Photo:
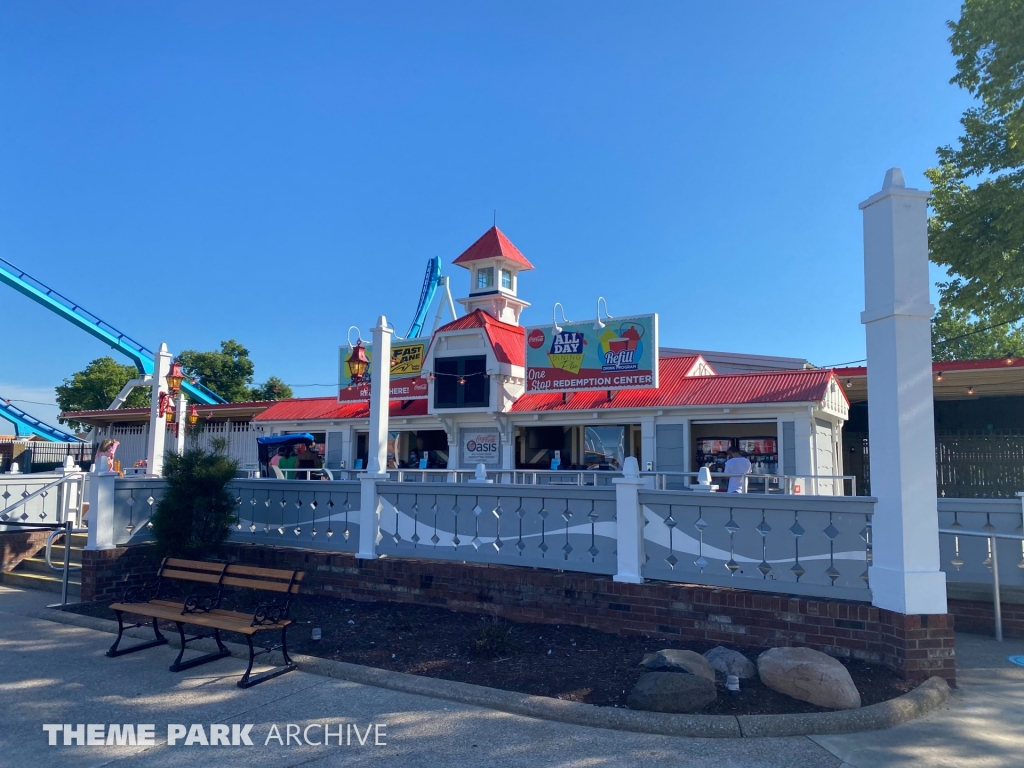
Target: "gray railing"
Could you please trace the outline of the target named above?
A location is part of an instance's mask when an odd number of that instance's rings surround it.
[[[870,562],[871,517],[875,500],[867,497],[820,497],[726,494],[647,490],[638,494],[647,522],[644,532],[647,561],[642,574],[647,578],[861,600],[869,599],[867,569]]]
[[[377,485],[381,500],[379,552],[386,555],[561,569],[604,574],[616,573],[616,502],[613,488],[477,484],[460,484],[439,490],[430,483],[385,482]]]
[[[227,486],[235,501],[235,513],[230,539],[242,543],[269,544],[328,551],[355,552],[358,538],[359,483],[345,481],[323,482],[300,482],[260,479],[236,479]],[[144,543],[151,540],[151,520],[165,489],[164,480],[157,478],[119,478],[115,481],[114,502],[114,542],[119,545]]]
[[[33,523],[61,523],[70,520],[74,526],[79,525],[84,484],[84,473],[68,471],[55,473],[42,473],[31,475],[0,475],[0,529],[5,522]]]

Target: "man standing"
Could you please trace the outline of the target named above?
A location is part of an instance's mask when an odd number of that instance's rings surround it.
[[[734,447],[729,449],[728,454],[728,459],[725,464],[724,473],[729,476],[728,485],[728,493],[745,493],[745,480],[744,476],[750,473],[752,468],[751,462],[739,452],[741,451]]]

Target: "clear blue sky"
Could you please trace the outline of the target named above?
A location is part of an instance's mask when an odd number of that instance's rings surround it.
[[[557,300],[572,320],[591,317],[597,296],[606,296],[612,315],[659,311],[663,345],[805,357],[822,366],[863,358],[861,201],[879,188],[886,168],[901,165],[911,186],[922,186],[936,146],[955,141],[967,96],[948,83],[954,69],[945,22],[960,15],[958,2],[631,3],[555,2],[320,3],[90,2],[0,4],[0,254],[146,344],[205,350],[232,336],[251,350],[258,380],[274,374],[294,385],[334,383],[337,349],[352,323],[367,331],[382,312],[404,332],[414,310],[427,258],[441,255],[457,298],[468,291],[467,273],[449,263],[491,225],[492,217],[537,268],[519,280],[528,324],[546,322]],[[4,286],[0,290],[0,395],[52,403],[52,388],[108,349]],[[301,396],[333,394],[327,387],[296,387]],[[52,420],[56,409],[26,404],[25,409]]]

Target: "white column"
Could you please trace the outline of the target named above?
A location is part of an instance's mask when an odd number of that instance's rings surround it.
[[[155,360],[155,369],[153,375],[153,384],[151,388],[151,406],[149,438],[147,454],[147,474],[161,477],[165,450],[166,425],[159,415],[159,395],[168,391],[166,377],[170,370],[171,358],[166,344],[162,343]]]
[[[644,544],[644,515],[638,500],[638,490],[647,483],[640,477],[638,464],[635,457],[627,457],[623,464],[623,478],[613,478],[616,495],[617,556],[618,561],[617,572],[613,577],[613,581],[629,583],[643,583],[641,569],[645,561]]]
[[[904,614],[946,614],[945,575],[940,571],[937,507],[930,320],[935,309],[929,302],[927,219],[928,191],[906,188],[900,168],[887,171],[882,190],[860,204],[864,219],[865,307],[860,319],[866,328],[870,446],[871,489],[878,500],[873,518],[873,562],[869,575],[875,606]]]
[[[186,408],[187,404],[184,393],[179,393],[175,401],[177,433],[175,440],[175,452],[179,455],[184,454],[186,436],[187,414]],[[226,430],[224,436],[226,440],[230,440],[230,433]]]
[[[641,444],[640,449],[642,465],[641,469],[645,469],[647,464],[651,463],[652,467],[657,468],[656,445],[656,429],[654,416],[642,416],[640,420],[641,432]]]
[[[110,467],[106,457],[102,455],[97,462],[96,472],[87,475],[86,496],[89,507],[86,517],[88,524],[88,533],[86,549],[93,550],[115,549],[114,538],[114,504],[115,482],[118,476],[116,473],[109,471]]]
[[[361,491],[359,546],[356,557],[364,559],[376,559],[376,545],[379,540],[379,525],[380,503],[376,482],[387,480],[386,461],[390,397],[390,355],[392,330],[388,328],[385,316],[381,315],[372,333],[373,357],[370,409],[368,471],[360,477]]]

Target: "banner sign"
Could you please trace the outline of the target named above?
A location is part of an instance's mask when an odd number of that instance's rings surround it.
[[[461,466],[465,469],[474,469],[478,463],[490,468],[496,468],[500,466],[500,440],[498,431],[485,429],[472,430],[468,429],[461,432],[461,445],[462,449]]]
[[[389,399],[398,400],[424,399],[428,397],[428,382],[422,375],[422,366],[426,348],[426,341],[396,343],[391,346],[391,374]],[[338,400],[342,402],[369,400],[373,369],[373,351],[370,345],[364,344],[365,353],[370,362],[367,373],[359,384],[353,383],[348,361],[352,350],[346,345],[339,347],[339,377]]]
[[[610,390],[656,388],[658,384],[658,314],[609,319],[604,328],[596,329],[594,321],[562,323],[560,332],[555,333],[552,324],[526,328],[526,392],[570,392],[586,390]]]

